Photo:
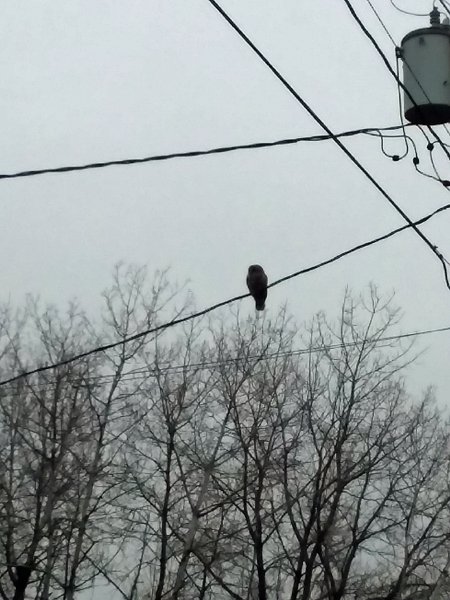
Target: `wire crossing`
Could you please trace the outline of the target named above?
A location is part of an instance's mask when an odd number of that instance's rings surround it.
[[[146,337],[151,334],[156,333],[177,325],[183,323],[196,319],[227,305],[234,303],[250,296],[249,292],[220,302],[195,313],[182,317],[143,331],[127,337],[122,340],[99,346],[52,364],[41,366],[31,370],[25,371],[7,379],[0,381],[0,387],[19,380],[28,376],[56,369],[92,355],[112,349]],[[267,287],[271,288],[299,276],[319,269],[325,266],[333,263],[351,254],[378,243],[396,235],[412,227],[408,224],[378,237],[355,246],[319,263],[305,268],[283,277],[275,281]],[[415,226],[425,223],[438,214],[450,209],[450,204],[447,204],[420,219],[414,223]]]
[[[326,124],[277,69],[215,0],[207,0],[220,14],[235,31],[266,65],[283,85],[311,116],[327,133],[331,138],[355,165],[378,190],[386,199],[391,205],[413,229],[416,233],[435,255],[441,263],[447,288],[450,292],[450,282],[448,274],[447,265],[444,258],[437,248],[414,223],[406,213],[356,157],[331,130]],[[348,0],[344,1],[348,4]]]

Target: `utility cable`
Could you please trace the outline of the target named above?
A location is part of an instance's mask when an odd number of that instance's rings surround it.
[[[11,179],[28,177],[54,173],[64,173],[103,168],[112,166],[137,164],[162,161],[180,158],[187,158],[232,152],[240,150],[250,150],[285,145],[296,144],[302,142],[311,142],[331,140],[334,137],[349,137],[373,132],[394,131],[402,129],[402,125],[379,128],[366,128],[346,131],[331,135],[316,135],[282,139],[274,141],[249,143],[245,144],[218,147],[204,150],[197,150],[164,154],[138,158],[119,159],[110,161],[90,163],[78,165],[55,167],[0,174],[0,179]]]
[[[151,334],[159,332],[174,326],[203,316],[219,308],[236,302],[250,296],[248,292],[227,300],[220,302],[198,312],[176,319],[125,338],[122,340],[99,346],[66,359],[47,365],[42,366],[28,371],[24,371],[10,378],[0,381],[0,387],[31,375],[48,371],[67,365],[76,361],[129,343],[145,337]],[[314,271],[339,260],[344,257],[370,246],[376,244],[412,227],[422,224],[426,222],[436,215],[450,209],[450,203],[439,208],[433,212],[420,219],[411,225],[407,224],[378,237],[355,246],[336,255],[330,258],[281,278],[275,281],[268,286],[270,288],[274,287],[284,282],[310,272]]]
[[[399,68],[399,60],[398,47],[393,37],[371,0],[366,0],[372,11],[388,36],[396,50],[396,68],[395,77],[397,84],[397,88],[399,99],[400,115],[401,123],[404,124],[401,96],[401,88],[405,91],[412,102],[417,108],[417,104],[401,82]],[[430,159],[436,176],[435,180],[441,183],[448,188],[450,183],[442,178],[437,170],[431,153],[434,147],[434,144],[438,143],[450,159],[450,154],[445,150],[450,146],[437,136],[436,141],[431,143],[422,126],[418,125],[420,131],[427,141],[427,148],[430,152]],[[426,98],[431,104],[431,100],[409,64],[403,56],[405,64]],[[430,176],[417,169],[418,159],[416,151],[416,157],[413,161],[415,166],[418,171],[426,176],[433,178],[433,176]],[[383,59],[386,65],[387,59],[383,53]],[[448,126],[444,124],[445,130],[449,133]],[[430,132],[436,135],[433,129],[429,127]],[[362,27],[362,22],[357,19],[358,24]],[[356,12],[351,14],[356,19]],[[379,54],[382,49],[378,49]],[[363,30],[366,35],[369,34]]]
[[[373,36],[361,20],[349,0],[344,0],[345,3],[350,13],[362,31],[372,44],[382,59],[389,72],[408,97],[415,107],[420,108],[415,100],[409,91],[395,72],[386,56]],[[430,125],[427,125],[427,128],[439,144],[449,159],[450,159],[450,153],[446,146],[440,137]],[[425,91],[420,84],[420,82],[416,79],[418,84],[429,101],[429,99]],[[411,70],[411,72],[414,77],[414,73]]]
[[[437,257],[442,265],[446,286],[450,291],[450,282],[447,267],[442,255],[435,245],[431,242],[413,222],[410,218],[373,176],[331,130],[319,116],[299,94],[268,59],[258,48],[215,0],[207,0],[257,55],[310,115],[327,133],[339,147],[367,178],[380,192],[388,201],[391,205],[414,230],[417,234]],[[344,1],[348,4],[348,0]]]
[[[444,0],[438,0],[438,1],[444,9],[449,16],[450,16],[450,8],[448,3]]]
[[[435,176],[429,174],[421,170],[418,166],[420,161],[416,144],[412,137],[406,134],[406,127],[413,125],[410,123],[408,124],[404,122],[401,89],[397,84],[399,114],[402,130],[402,134],[387,134],[380,131],[374,132],[367,132],[367,135],[376,135],[380,138],[381,146],[381,150],[384,155],[396,162],[403,160],[409,153],[409,146],[412,146],[414,153],[412,161],[415,169],[418,173],[439,183],[448,189],[450,186],[450,181],[443,179],[440,175],[435,164],[432,152],[434,145],[430,141],[428,137],[421,127],[419,128],[427,142],[427,148],[430,154],[430,159]],[[388,153],[385,148],[385,139],[403,139],[405,144],[405,150],[402,155]],[[395,41],[370,0],[366,0],[382,26],[396,48]],[[396,55],[396,74],[399,79],[399,57]]]
[[[429,13],[419,13],[413,12],[403,9],[397,5],[395,4],[394,0],[390,0],[391,5],[398,11],[402,13],[406,14],[410,16],[423,17],[428,16]]]
[[[237,356],[215,361],[204,361],[195,363],[183,364],[164,364],[153,367],[147,366],[127,371],[121,376],[121,382],[143,380],[149,377],[153,377],[161,373],[176,372],[185,373],[183,372],[206,370],[215,368],[231,364],[238,364],[247,361],[255,360],[268,361],[274,359],[342,349],[357,346],[361,342],[352,341],[301,348],[285,351],[268,353],[262,356],[261,354],[245,356]],[[450,332],[450,326],[447,326],[438,328],[414,331],[401,334],[373,338],[369,338],[366,342],[376,344],[404,339],[420,337],[445,332]],[[103,375],[94,375],[84,378],[89,382],[96,382],[116,378],[115,374],[105,374]],[[54,383],[58,380],[49,380],[34,383],[32,388],[45,389]],[[381,347],[389,347],[388,343]]]

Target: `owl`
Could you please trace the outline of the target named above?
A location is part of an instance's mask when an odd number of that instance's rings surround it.
[[[258,311],[264,310],[265,306],[265,302],[267,295],[267,289],[268,279],[263,268],[259,265],[252,265],[248,268],[248,272],[246,282],[251,295],[255,299],[256,309]]]

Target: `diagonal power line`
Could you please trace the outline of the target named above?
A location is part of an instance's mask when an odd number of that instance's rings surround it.
[[[328,135],[317,135],[286,138],[278,140],[217,147],[208,149],[201,150],[183,151],[137,158],[131,158],[82,164],[21,171],[13,173],[0,173],[0,179],[11,179],[38,176],[46,174],[61,174],[70,172],[97,169],[113,166],[138,164],[163,161],[180,158],[188,158],[218,154],[227,153],[247,149],[251,150],[286,145],[296,144],[302,142],[311,142],[326,141],[332,139],[332,137],[350,137],[362,134],[369,134],[394,131],[403,129],[403,125],[396,125],[387,127],[377,128],[373,127],[350,130],[338,133],[333,136]]]
[[[250,296],[249,292],[221,302],[220,302],[195,313],[182,317],[143,331],[127,337],[122,340],[99,346],[52,364],[43,366],[27,371],[22,372],[10,378],[0,381],[0,387],[31,375],[48,371],[67,365],[81,359],[121,346],[182,323],[196,319],[222,307],[236,302]],[[378,237],[355,246],[340,253],[328,259],[285,276],[275,281],[268,286],[269,288],[273,287],[304,274],[317,270],[325,266],[333,263],[351,254],[378,243],[396,235],[412,227],[411,225],[407,224]],[[438,214],[450,209],[450,204],[447,204],[420,219],[413,224],[416,226],[425,223]]]
[[[395,80],[397,84],[416,108],[420,109],[415,99],[392,67],[388,59],[377,42],[374,37],[362,21],[356,12],[350,0],[343,0],[353,18],[362,32],[372,44],[377,52],[380,56],[388,71]],[[450,160],[450,153],[445,144],[439,135],[431,125],[427,124],[426,126],[430,133],[435,139],[446,155]],[[396,48],[397,46],[395,41],[380,17],[377,11],[369,0],[367,0],[377,18],[384,28]],[[416,81],[422,92],[430,102],[428,95],[415,75],[409,64],[405,60],[405,63]]]
[[[446,263],[442,255],[437,248],[422,232],[399,205],[349,149],[345,145],[293,87],[255,44],[250,39],[215,0],[207,0],[262,61],[291,94],[330,137],[364,175],[402,217],[429,248],[437,257],[441,263],[447,288],[450,292],[450,282]]]

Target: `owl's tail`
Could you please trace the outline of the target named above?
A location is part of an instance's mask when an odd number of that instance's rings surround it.
[[[256,310],[259,311],[263,311],[265,308],[265,301],[263,300],[256,300]]]

